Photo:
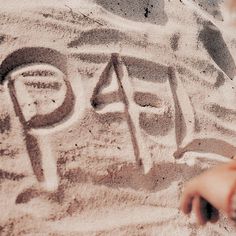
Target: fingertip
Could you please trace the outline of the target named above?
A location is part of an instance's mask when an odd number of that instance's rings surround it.
[[[186,184],[185,184],[181,199],[180,209],[186,214],[190,214],[192,210],[192,202],[196,193],[196,190],[195,192],[193,187],[196,185],[192,182],[194,181],[191,181]]]
[[[185,195],[183,195],[181,201],[180,206],[180,210],[185,214],[190,214],[192,210],[192,200],[193,198],[189,196]]]

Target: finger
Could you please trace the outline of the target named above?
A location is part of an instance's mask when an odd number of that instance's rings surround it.
[[[188,214],[192,211],[192,207],[193,195],[187,192],[184,192],[181,198],[180,204],[180,208],[183,213]]]
[[[189,181],[187,185],[186,184],[180,201],[180,208],[185,214],[189,214],[192,210],[192,202],[194,198],[194,197],[196,194],[195,187],[196,187],[193,181]]]
[[[193,204],[192,202],[193,207],[193,211],[195,212],[198,223],[198,224],[203,225],[205,225],[207,222],[208,221],[206,213],[206,201],[198,195],[196,195],[193,200]]]
[[[236,168],[236,155],[231,162],[230,162],[228,166],[229,166],[230,169],[235,170]]]

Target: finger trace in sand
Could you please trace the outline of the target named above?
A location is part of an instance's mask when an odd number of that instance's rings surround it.
[[[183,148],[179,148],[174,154],[175,158],[180,158],[185,154],[183,153],[195,151],[196,152],[201,152],[212,153],[216,154],[232,159],[234,156],[236,152],[236,146],[233,145],[225,141],[219,139],[213,138],[201,138],[197,139],[194,139],[185,146]]]
[[[41,138],[39,136],[30,134],[31,130],[38,130],[36,128],[49,127],[61,121],[70,114],[74,106],[74,95],[70,84],[67,80],[65,74],[53,66],[45,64],[31,64],[22,66],[8,73],[7,80],[8,87],[15,111],[23,127],[23,132],[25,136],[26,147],[28,152],[34,174],[39,182],[42,183],[43,188],[50,191],[56,190],[58,186],[58,179],[56,162],[50,149],[50,142],[46,141],[45,137]],[[41,77],[45,75],[48,82],[52,76],[54,84],[56,80],[61,84],[62,92],[66,90],[64,97],[58,89],[58,93],[61,94],[59,98],[59,105],[57,101],[51,100],[59,106],[48,114],[37,114],[36,106],[38,101],[34,101],[32,97],[25,87],[31,85],[32,76],[34,76],[34,81],[43,81],[37,83],[37,86],[33,85],[33,89],[41,91],[42,96],[45,89],[53,92],[53,83],[51,86],[49,82],[44,83],[44,78]],[[30,106],[22,106],[22,104],[28,104]],[[47,92],[45,97],[51,94]],[[27,81],[27,76],[29,76],[29,81]],[[21,96],[24,92],[26,96]],[[62,102],[60,102],[61,96],[62,98]]]
[[[195,120],[194,112],[193,111],[193,107],[187,94],[180,80],[178,79],[174,70],[174,68],[170,67],[168,72],[169,76],[169,81],[175,106],[175,125],[176,139],[177,149],[182,146],[190,140],[191,140],[192,136],[194,132]]]
[[[150,154],[145,149],[139,125],[139,113],[135,106],[133,99],[134,93],[131,85],[129,81],[128,73],[125,70],[124,64],[119,54],[111,54],[111,59],[102,73],[98,82],[93,92],[93,95],[91,99],[91,104],[98,113],[105,109],[105,112],[120,112],[124,113],[128,126],[131,137],[135,159],[138,166],[143,166],[145,172],[149,171],[152,165],[151,160],[149,156]],[[112,76],[115,71],[116,80]],[[118,105],[121,102],[123,106]]]

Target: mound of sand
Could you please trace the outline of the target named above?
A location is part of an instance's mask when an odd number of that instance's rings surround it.
[[[0,235],[178,235],[235,235],[235,227],[222,216],[218,224],[199,228],[195,223],[194,215],[190,218],[183,216],[179,209],[179,198],[183,184],[192,177],[219,163],[229,161],[236,153],[236,64],[236,31],[224,21],[227,15],[221,1],[162,0],[114,1],[97,0],[91,1],[18,1],[1,1],[0,18],[0,99]]]

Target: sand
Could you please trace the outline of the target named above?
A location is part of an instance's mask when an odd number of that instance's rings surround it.
[[[0,0],[0,11],[0,163],[0,235],[145,235],[192,235],[236,235],[235,226],[222,215],[218,224],[199,227],[196,223],[194,215],[184,216],[179,210],[179,199],[184,183],[201,172],[217,164],[230,161],[236,153],[236,31],[222,1],[183,0],[133,1],[83,0],[32,1]]]

